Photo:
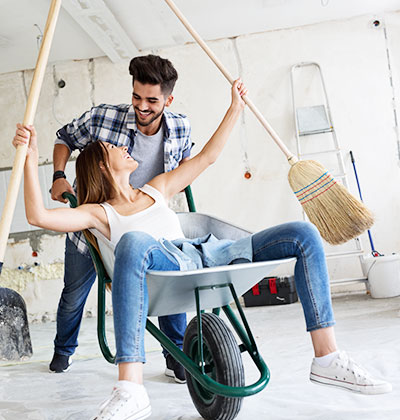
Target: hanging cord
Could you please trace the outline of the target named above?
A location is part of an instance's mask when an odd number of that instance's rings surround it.
[[[55,104],[56,100],[59,95],[59,92],[60,88],[59,83],[57,79],[56,69],[54,65],[53,67],[53,74],[54,90],[54,94],[52,104],[52,113],[54,118],[59,125],[62,126],[64,125],[58,118],[56,114],[55,108]]]
[[[396,95],[396,91],[395,86],[393,80],[393,73],[391,63],[391,59],[389,47],[389,42],[387,34],[386,26],[384,22],[377,20],[375,20],[373,24],[375,27],[379,27],[382,23],[385,42],[386,52],[388,69],[390,85],[391,85],[392,95],[393,121],[394,119],[394,129],[396,137],[397,146],[398,164],[400,167],[400,135],[398,121],[397,110]]]
[[[90,58],[88,62],[88,68],[90,87],[90,96],[91,106],[94,107],[95,105],[95,84],[94,80],[95,68],[95,62],[93,58]]]
[[[241,114],[240,138],[241,140],[242,157],[245,170],[244,177],[249,180],[252,176],[248,159],[247,150],[247,144],[246,121],[246,114],[244,110]],[[239,76],[242,77],[243,73],[243,68],[238,49],[237,44],[237,39],[236,37],[232,39],[233,48],[237,64]]]
[[[38,24],[34,24],[34,26],[38,29],[39,33],[36,38],[37,44],[37,48],[39,52],[41,45],[41,44],[43,37],[43,33],[41,29]]]
[[[56,75],[55,66],[53,66],[53,79],[55,88],[54,93],[54,95],[52,103],[52,113],[54,118],[58,124],[62,125],[64,124],[58,120],[55,110],[55,103],[56,99],[59,94],[59,91],[58,82],[56,79]],[[41,45],[43,38],[43,33],[39,25],[38,24],[34,24],[34,26],[38,29],[39,33],[36,38],[38,51],[40,50]]]

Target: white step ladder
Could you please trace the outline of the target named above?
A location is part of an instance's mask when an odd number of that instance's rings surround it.
[[[296,140],[297,152],[299,159],[314,159],[319,161],[323,159],[327,162],[322,162],[332,175],[347,188],[349,188],[344,161],[332,119],[326,88],[321,68],[317,62],[302,62],[292,66],[291,73],[292,98],[296,133]],[[356,238],[351,242],[351,249],[348,244],[335,246],[326,245],[326,256],[328,260],[350,257],[357,257],[360,271],[362,273],[361,258],[364,253],[360,239]],[[358,277],[331,279],[331,284],[364,282],[367,286],[367,278],[363,274]],[[302,216],[306,218],[304,211]]]

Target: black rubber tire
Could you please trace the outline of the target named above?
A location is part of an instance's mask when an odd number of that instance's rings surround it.
[[[202,313],[202,324],[205,368],[206,374],[219,383],[230,386],[237,387],[243,387],[245,383],[243,363],[239,347],[232,333],[226,325],[223,320],[213,313]],[[188,372],[186,372],[187,384],[192,400],[196,408],[202,417],[207,420],[233,420],[238,414],[241,408],[243,398],[237,398],[220,396],[212,393],[203,388]],[[198,349],[197,322],[197,316],[189,323],[184,337],[183,350],[197,365],[199,360]]]

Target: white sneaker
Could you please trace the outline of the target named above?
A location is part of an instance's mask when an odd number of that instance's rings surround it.
[[[385,381],[373,378],[365,369],[358,365],[343,351],[338,354],[328,367],[321,367],[314,359],[311,366],[310,379],[313,383],[338,387],[351,391],[364,394],[381,394],[391,392],[392,388],[391,384]]]
[[[99,414],[90,420],[143,420],[151,415],[151,408],[148,396],[145,388],[143,385],[135,384],[134,389],[123,386],[124,385],[117,384],[113,390],[111,396],[101,405]]]

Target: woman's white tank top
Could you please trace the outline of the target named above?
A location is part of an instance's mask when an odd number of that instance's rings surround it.
[[[124,233],[134,231],[146,232],[157,240],[164,238],[168,240],[172,240],[184,237],[178,217],[174,211],[169,208],[163,195],[155,188],[146,183],[140,190],[153,198],[154,202],[151,206],[140,212],[126,216],[120,215],[110,204],[106,203],[99,204],[104,208],[108,219],[110,230],[110,241],[96,229],[89,229],[98,239],[99,246],[106,269],[112,279],[115,258],[114,253],[115,247]]]

